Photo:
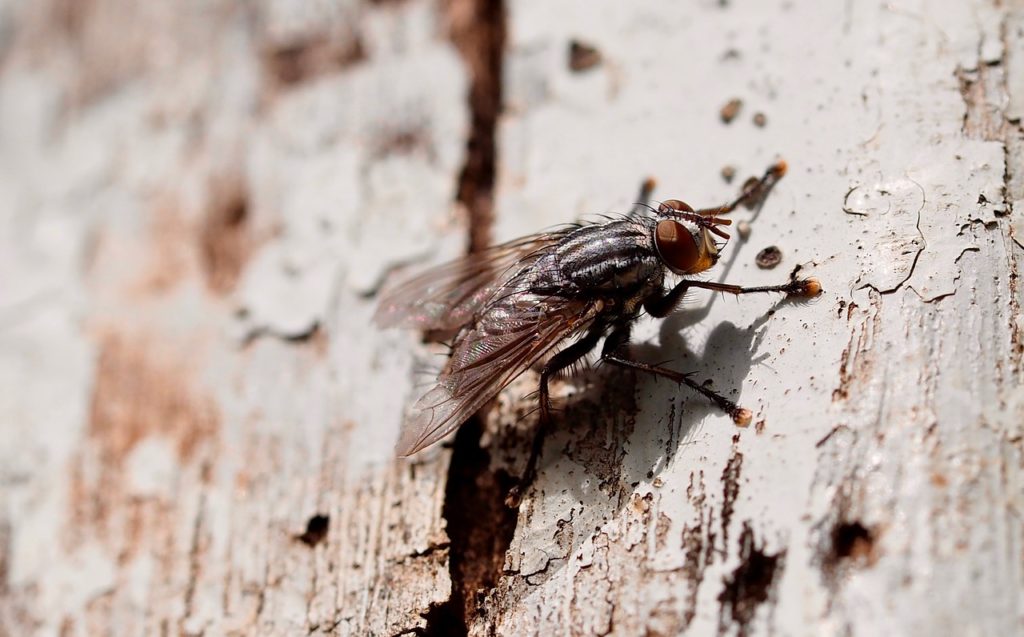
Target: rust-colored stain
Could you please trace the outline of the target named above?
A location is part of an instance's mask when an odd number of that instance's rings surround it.
[[[120,466],[129,452],[144,438],[151,435],[162,435],[174,440],[180,460],[188,461],[198,446],[217,434],[218,417],[211,401],[193,394],[188,385],[188,369],[179,362],[166,359],[171,349],[167,344],[156,345],[115,335],[108,335],[102,339],[94,389],[90,408],[89,436],[101,447],[103,463]]]
[[[855,485],[845,481],[837,492],[831,515],[818,525],[819,543],[817,562],[820,566],[824,582],[831,591],[835,592],[846,575],[854,569],[872,567],[880,557],[881,549],[878,542],[884,530],[880,526],[867,524],[859,520],[853,508]]]
[[[845,562],[860,566],[873,566],[879,557],[876,542],[878,534],[878,530],[867,526],[858,521],[854,520],[837,523],[833,528],[831,535],[831,551],[826,557],[826,569],[836,570]]]
[[[265,47],[262,54],[263,66],[271,93],[294,86],[321,76],[353,66],[365,60],[366,54],[362,41],[356,34],[345,37],[331,37],[322,32],[308,37]]]
[[[687,628],[696,616],[699,592],[707,569],[714,561],[716,535],[713,530],[714,512],[707,504],[703,471],[690,473],[690,481],[686,491],[687,497],[697,512],[697,518],[694,523],[684,526],[682,537],[682,546],[685,552],[685,559],[682,571],[688,587],[683,615],[683,627]]]
[[[731,624],[736,626],[738,635],[747,635],[757,608],[771,598],[785,562],[786,550],[773,554],[765,551],[763,545],[757,542],[749,522],[744,522],[739,542],[739,550],[740,564],[724,580],[724,588],[718,598],[720,605],[719,635],[726,633]]]
[[[199,233],[200,258],[208,289],[219,294],[228,293],[234,288],[253,247],[254,242],[249,229],[249,203],[244,181],[237,176],[216,180],[210,187],[209,202]]]
[[[872,291],[870,295],[870,307],[866,316],[860,326],[855,328],[849,344],[842,352],[839,369],[839,382],[832,395],[833,402],[843,401],[849,398],[851,394],[851,389],[857,382],[871,378],[874,365],[874,359],[872,352],[873,336],[880,328],[880,296],[878,292]],[[852,302],[848,308],[848,319],[852,316],[853,311],[857,306]]]
[[[568,65],[570,70],[574,72],[579,73],[589,70],[601,64],[602,60],[601,52],[594,46],[588,43],[573,39],[570,42],[568,56]]]
[[[40,3],[43,14],[39,28],[42,32],[32,38],[40,48],[50,46],[42,55],[50,54],[53,42],[63,42],[80,59],[88,59],[92,63],[81,65],[74,75],[71,93],[72,106],[82,107],[109,93],[141,73],[150,57],[145,54],[148,36],[142,26],[145,21],[144,12],[132,3],[114,2],[107,0],[54,0],[48,3]],[[114,24],[120,24],[117,33],[111,31]],[[111,19],[116,14],[119,20]]]
[[[200,19],[196,12],[172,3],[135,2],[128,0],[40,0],[20,4],[4,15],[15,28],[10,28],[12,42],[5,50],[16,51],[30,60],[33,65],[55,64],[74,71],[66,74],[66,100],[63,105],[70,111],[83,109],[147,73],[155,67],[166,69],[186,59],[201,59],[219,43],[224,23],[237,13],[234,3],[222,1],[203,4],[201,19],[206,29],[184,28],[187,24]],[[165,53],[178,56],[172,60]]]
[[[127,458],[140,442],[151,436],[159,436],[171,441],[181,468],[196,464],[202,449],[210,447],[219,430],[219,416],[214,402],[191,388],[189,375],[191,368],[183,362],[181,351],[189,349],[154,340],[109,333],[101,336],[86,440],[69,467],[70,522],[66,535],[72,544],[92,536],[112,546],[122,564],[144,546],[163,546],[169,559],[177,503],[164,498],[143,496],[129,492],[125,466]],[[194,476],[203,480],[201,466]],[[188,475],[186,470],[178,470],[178,475]]]
[[[426,124],[414,123],[405,123],[389,128],[383,128],[374,132],[370,141],[369,156],[373,161],[392,156],[411,155],[418,155],[423,156],[432,161],[436,158],[436,153]]]
[[[722,530],[723,542],[727,547],[729,526],[734,510],[735,504],[739,491],[739,481],[744,456],[734,447],[722,474],[723,492],[722,519]]]
[[[189,275],[194,269],[194,258],[190,250],[190,238],[193,230],[178,207],[168,200],[154,208],[150,223],[150,247],[146,265],[142,269],[141,278],[132,292],[142,295],[159,295],[168,292]]]

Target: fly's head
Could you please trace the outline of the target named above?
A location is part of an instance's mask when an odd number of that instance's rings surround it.
[[[686,203],[673,199],[661,203],[657,212],[659,219],[654,230],[654,244],[661,260],[670,270],[679,275],[694,275],[710,268],[718,262],[720,246],[713,236],[728,240],[729,235],[718,226],[731,224],[730,220],[717,217],[712,214],[697,213]]]

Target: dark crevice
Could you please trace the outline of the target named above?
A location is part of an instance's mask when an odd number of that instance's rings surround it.
[[[326,538],[329,526],[329,516],[322,514],[316,514],[308,520],[306,529],[303,533],[296,536],[296,539],[311,548],[314,547]]]
[[[450,541],[449,566],[453,592],[447,602],[431,607],[426,616],[427,624],[424,635],[461,637],[467,635],[469,626],[487,594],[496,584],[503,571],[505,555],[513,537],[518,513],[504,505],[505,496],[513,484],[513,479],[504,473],[490,471],[490,455],[479,445],[484,425],[478,417],[473,417],[462,426],[455,437],[442,514],[446,521]]]
[[[825,584],[834,594],[847,574],[856,569],[871,567],[876,563],[880,553],[878,542],[882,532],[879,527],[866,524],[859,520],[851,509],[851,497],[849,486],[845,484],[838,494],[834,509],[834,514],[820,526],[819,555],[818,559]]]
[[[494,191],[497,161],[496,130],[502,107],[502,74],[504,47],[506,36],[506,14],[503,0],[447,0],[445,7],[452,41],[460,53],[470,75],[469,103],[471,119],[465,162],[458,180],[457,200],[465,206],[469,214],[470,252],[489,246],[494,215]]]
[[[832,541],[833,549],[832,554],[837,561],[842,559],[867,557],[874,551],[874,533],[858,521],[838,524],[833,530]]]
[[[432,606],[425,615],[426,625],[421,634],[430,636],[461,637],[467,634],[485,599],[502,575],[505,557],[516,527],[517,511],[505,506],[505,498],[515,481],[506,473],[491,471],[489,453],[479,445],[484,425],[477,415],[461,426],[454,440],[442,513],[450,541],[449,560],[452,594],[445,603]],[[469,251],[477,251],[490,245],[494,214],[494,192],[497,162],[496,129],[502,106],[502,70],[506,29],[505,4],[503,0],[446,0],[443,6],[451,40],[461,55],[469,73],[470,85],[467,98],[470,112],[470,128],[466,146],[465,162],[458,178],[456,199],[466,208],[469,218]]]
[[[570,43],[568,53],[568,66],[570,70],[576,73],[581,73],[591,69],[601,64],[602,60],[602,56],[599,50],[591,44],[573,39]]]

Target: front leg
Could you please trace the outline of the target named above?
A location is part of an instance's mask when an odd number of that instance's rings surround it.
[[[783,292],[790,296],[807,297],[814,297],[821,293],[822,289],[818,280],[814,278],[806,279],[793,279],[786,284],[770,286],[748,287],[721,283],[698,281],[689,281],[690,286],[700,288],[739,295],[741,294]]]
[[[659,297],[651,298],[644,302],[644,309],[652,316],[656,318],[663,318],[673,311],[687,291],[691,288],[700,288],[739,295],[741,294],[783,292],[790,296],[809,297],[817,296],[823,289],[816,278],[798,279],[794,278],[786,284],[770,286],[746,287],[728,284],[693,280],[684,280],[675,285],[671,290]]]

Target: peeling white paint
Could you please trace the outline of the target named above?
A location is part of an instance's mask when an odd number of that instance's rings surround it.
[[[739,166],[739,181],[782,156],[791,168],[754,223],[750,241],[730,243],[720,280],[749,285],[777,283],[796,264],[821,280],[826,292],[810,304],[779,304],[767,298],[693,300],[681,317],[638,329],[634,353],[710,379],[764,420],[764,433],[737,428],[697,398],[662,381],[641,378],[636,389],[640,404],[619,483],[628,498],[641,496],[655,475],[654,508],[669,519],[666,544],[650,543],[642,557],[631,548],[638,518],[629,506],[609,508],[607,493],[585,489],[597,478],[584,466],[556,458],[594,430],[577,421],[547,444],[537,500],[526,502],[505,567],[531,573],[552,550],[556,523],[570,519],[580,548],[567,567],[535,586],[502,620],[544,633],[572,623],[574,603],[619,610],[641,587],[635,618],[653,614],[660,585],[628,578],[633,562],[680,571],[693,550],[680,543],[680,529],[699,523],[699,511],[685,495],[697,475],[704,491],[705,527],[716,533],[714,557],[700,577],[692,634],[719,631],[722,584],[739,564],[735,542],[745,521],[768,552],[786,551],[777,591],[755,613],[753,632],[853,634],[1015,631],[1023,620],[1012,593],[1022,583],[1019,567],[998,576],[1007,589],[967,594],[992,614],[965,615],[963,595],[975,585],[972,562],[997,553],[1016,563],[1020,548],[954,555],[922,543],[923,535],[951,533],[936,504],[958,487],[938,487],[929,450],[947,447],[950,457],[988,458],[986,448],[961,447],[945,435],[969,441],[980,420],[1013,420],[997,402],[978,403],[979,384],[1004,398],[1011,388],[958,356],[989,360],[970,334],[992,334],[1000,322],[973,325],[967,314],[1008,316],[1003,297],[987,307],[970,300],[980,278],[1007,267],[987,241],[1002,210],[1003,145],[963,138],[964,103],[954,73],[1004,59],[1000,30],[1005,13],[984,3],[903,2],[885,5],[801,3],[748,6],[681,6],[600,4],[559,7],[574,19],[557,19],[545,3],[521,2],[512,6],[509,99],[514,109],[502,124],[503,176],[499,190],[499,238],[505,239],[591,213],[624,212],[644,176],[658,179],[657,198],[680,197],[693,205],[716,205],[736,191],[717,176],[723,164]],[[877,529],[877,562],[862,567],[843,565],[834,586],[825,581],[821,564],[841,497],[848,500],[846,516]],[[733,448],[743,455],[739,492],[728,528],[721,528],[724,470]],[[629,581],[603,602],[602,586],[584,576],[596,561],[595,538],[613,534],[605,563],[612,581]],[[576,36],[597,47],[606,63],[578,76],[565,63],[569,40]],[[758,248],[779,245],[786,259],[776,271],[760,271],[752,262]],[[717,110],[734,95],[745,103],[731,126],[720,123]],[[979,517],[996,517],[994,538],[1018,524],[999,505]],[[1002,444],[1013,460],[1001,470],[1019,473],[1019,453]],[[832,398],[838,382],[854,384],[842,401]],[[937,422],[946,434],[926,443],[925,432]],[[756,110],[768,114],[763,130],[749,122]],[[596,523],[586,513],[605,509],[610,516]],[[537,616],[532,604],[561,609]],[[669,605],[679,614],[687,605],[678,597]],[[564,492],[586,494],[570,503]],[[665,438],[676,445],[666,458]]]

